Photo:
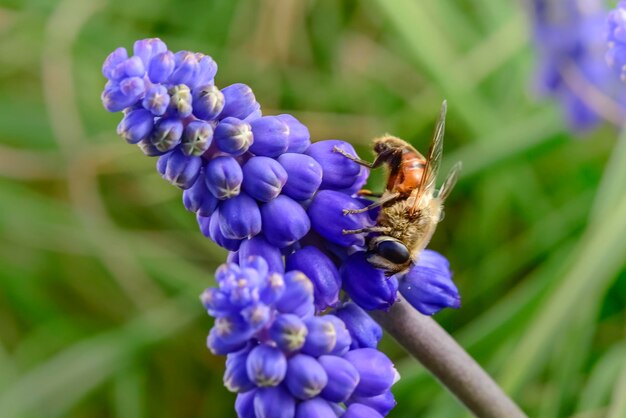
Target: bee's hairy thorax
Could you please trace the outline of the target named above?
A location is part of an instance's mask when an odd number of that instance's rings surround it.
[[[439,220],[441,209],[441,205],[438,199],[434,198],[429,200],[427,204],[412,213],[409,209],[413,206],[409,198],[394,202],[384,207],[381,211],[377,221],[378,225],[385,226],[391,229],[384,234],[397,239],[405,244],[408,249],[413,253],[421,251],[429,242]]]

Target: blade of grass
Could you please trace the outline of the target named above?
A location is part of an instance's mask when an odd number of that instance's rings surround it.
[[[5,389],[9,382],[14,379],[17,373],[17,370],[14,363],[6,349],[4,343],[0,339],[0,392]]]
[[[519,54],[522,49],[527,46],[528,38],[524,27],[525,21],[523,14],[516,14],[507,21],[503,23],[460,59],[456,66],[463,68],[470,72],[475,83],[477,84],[486,78],[496,70]]]
[[[528,230],[497,247],[483,258],[477,266],[462,274],[467,277],[481,277],[480,281],[475,284],[478,288],[479,294],[487,290],[501,282],[505,276],[514,274],[526,267],[530,267],[534,260],[540,259],[543,254],[548,254],[558,245],[573,234],[583,225],[584,217],[588,211],[587,205],[591,198],[591,192],[586,192],[554,210],[547,213]]]
[[[448,42],[446,32],[436,26],[433,21],[416,2],[408,0],[397,0],[392,2],[384,0],[375,0],[376,7],[385,15],[406,45],[413,59],[420,64],[446,97],[465,124],[475,135],[484,134],[499,124],[495,110],[473,89],[475,85],[474,80],[470,79],[464,69],[455,65],[459,54],[455,47]]]
[[[140,418],[144,416],[144,403],[147,399],[144,383],[144,377],[140,370],[135,366],[118,374],[115,378],[113,389],[113,402],[116,413],[114,414],[118,418]]]
[[[606,215],[610,208],[614,206],[618,198],[626,193],[626,163],[626,129],[622,129],[621,133],[610,156],[608,163],[592,208],[591,219],[596,222]]]
[[[626,211],[626,195],[624,195],[606,217],[594,227],[587,230],[580,242],[579,246],[570,260],[568,272],[546,302],[511,356],[512,361],[505,371],[502,377],[503,386],[512,393],[517,393],[528,379],[536,374],[545,364],[550,344],[568,324],[567,318],[579,303],[585,298],[598,298],[623,266],[623,262],[626,251],[626,219],[623,215]]]
[[[614,387],[612,399],[607,413],[606,418],[622,418],[626,417],[626,362],[624,362],[618,379]]]
[[[472,45],[482,42],[482,35],[477,28],[461,5],[457,2],[433,1],[420,1],[420,6],[428,11],[429,15],[437,17],[436,22],[439,26],[446,27],[454,38],[455,43],[461,47],[468,48]]]
[[[504,373],[502,381],[505,388],[514,393],[518,391],[526,381],[544,366],[550,342],[569,324],[566,320],[576,305],[585,299],[599,299],[624,264],[626,249],[626,219],[623,215],[626,211],[626,193],[616,193],[616,189],[622,191],[623,179],[626,172],[626,146],[621,145],[626,141],[622,141],[615,153],[612,161],[606,169],[594,204],[596,208],[592,213],[591,222],[584,234],[576,251],[568,261],[568,272],[544,304],[543,309],[536,317],[512,356],[514,360]]]
[[[583,368],[592,348],[593,339],[596,329],[596,322],[598,311],[598,302],[593,299],[580,304],[572,315],[570,321],[576,325],[567,329],[566,335],[555,344],[558,348],[553,354],[547,379],[545,385],[553,389],[553,394],[544,393],[542,397],[542,406],[538,418],[555,418],[563,416],[566,408],[571,405],[578,395]]]
[[[581,413],[591,410],[600,408],[604,406],[608,403],[612,388],[615,387],[615,383],[619,377],[620,371],[626,364],[626,342],[622,342],[614,345],[599,358],[590,372],[586,384],[579,397],[576,410]]]
[[[464,181],[487,170],[504,163],[513,158],[519,158],[538,147],[557,142],[563,142],[570,139],[557,136],[558,133],[563,132],[563,127],[559,118],[552,109],[546,108],[519,122],[506,125],[501,129],[492,134],[487,135],[478,140],[447,154],[445,158],[450,165],[457,160],[464,163],[460,181]]]
[[[151,344],[172,336],[201,313],[202,309],[194,309],[196,304],[192,303],[189,295],[183,295],[172,301],[152,309],[118,329],[88,338],[71,346],[25,373],[4,392],[0,396],[0,408],[3,418],[16,418],[30,416],[45,405],[46,412],[52,415],[63,415],[77,402],[97,387],[125,368],[133,355]]]

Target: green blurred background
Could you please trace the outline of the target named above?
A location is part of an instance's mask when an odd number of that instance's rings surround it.
[[[173,50],[190,49],[210,54],[219,63],[218,86],[241,82],[251,85],[266,114],[291,113],[308,125],[314,140],[336,138],[352,142],[365,157],[371,137],[391,132],[425,149],[442,99],[450,103],[443,170],[459,159],[465,167],[431,247],[449,257],[464,302],[461,310],[443,312],[436,317],[533,417],[626,417],[626,145],[615,128],[607,125],[582,139],[569,133],[555,104],[532,95],[533,53],[526,16],[520,3],[497,0],[265,0],[196,1],[152,0],[0,0],[0,417],[233,417],[234,396],[222,388],[223,358],[210,355],[204,341],[211,324],[197,299],[200,292],[212,283],[212,273],[226,253],[200,235],[193,215],[183,209],[180,192],[159,178],[152,161],[114,134],[121,114],[108,114],[98,99],[105,81],[99,69],[107,54],[119,45],[131,48],[135,39],[158,36]],[[394,388],[398,403],[390,418],[466,416],[452,396],[389,339],[382,347],[396,361],[403,379]],[[381,174],[373,174],[370,188],[381,189]]]

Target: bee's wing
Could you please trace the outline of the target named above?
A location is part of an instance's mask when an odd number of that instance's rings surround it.
[[[462,168],[462,164],[459,160],[451,169],[448,173],[445,180],[443,184],[440,188],[438,192],[437,196],[443,203],[446,199],[457,182],[459,173]]]
[[[425,165],[419,187],[414,190],[410,199],[412,199],[412,205],[408,211],[415,212],[422,206],[424,198],[432,196],[435,190],[436,180],[441,163],[442,158],[444,131],[445,133],[445,121],[447,109],[447,103],[445,100],[442,104],[439,118],[436,125],[432,141],[426,159],[426,165]]]

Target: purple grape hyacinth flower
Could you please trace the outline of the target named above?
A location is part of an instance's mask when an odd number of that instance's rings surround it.
[[[607,19],[607,33],[608,49],[605,56],[607,63],[620,77],[622,81],[626,81],[626,1],[622,0],[617,3],[616,8],[609,13]]]
[[[206,289],[201,298],[208,313],[216,318],[207,340],[208,346],[213,353],[227,356],[224,384],[228,390],[238,393],[235,409],[240,417],[277,416],[293,417],[314,411],[324,412],[341,410],[341,403],[355,403],[356,398],[385,396],[398,376],[393,364],[386,355],[373,348],[351,350],[351,337],[342,320],[334,315],[313,316],[313,285],[303,273],[294,271],[284,274],[270,271],[268,265],[261,257],[251,256],[238,263],[223,264],[214,275],[218,286]],[[380,374],[380,381],[374,383],[373,374]],[[367,370],[366,358],[371,359],[371,370]]]
[[[348,407],[343,415],[340,416],[343,418],[379,418],[384,416],[379,413],[374,409],[368,406],[361,404],[357,403],[353,403]]]
[[[341,286],[341,278],[335,265],[330,258],[317,248],[313,246],[306,246],[296,251],[287,257],[286,262],[286,266],[287,270],[299,270],[306,274],[313,283],[314,289],[314,299],[317,310],[322,311],[329,307],[338,303]]]
[[[361,230],[376,223],[377,211],[346,216],[343,209],[361,209],[370,203],[356,194],[366,182],[370,171],[332,150],[338,147],[356,156],[353,146],[341,140],[311,141],[309,129],[292,115],[264,116],[251,88],[240,82],[220,89],[214,84],[218,65],[207,55],[186,51],[172,52],[157,38],[136,41],[132,55],[120,47],[106,58],[101,71],[108,80],[101,95],[104,107],[110,111],[125,111],[117,131],[128,143],[137,145],[145,155],[159,157],[156,166],[164,179],[183,189],[184,208],[195,213],[202,234],[230,252],[228,262],[215,271],[216,286],[206,290],[200,297],[206,309],[215,320],[207,338],[207,346],[215,355],[227,355],[224,386],[238,394],[234,409],[242,418],[338,416],[350,417],[385,416],[395,404],[390,388],[398,376],[392,362],[376,348],[383,330],[363,310],[388,309],[397,298],[398,286],[406,299],[426,314],[458,303],[458,293],[451,280],[448,263],[442,256],[428,253],[405,274],[389,277],[368,263],[366,254],[369,237],[366,233],[347,233],[343,230]]]
[[[534,0],[530,2],[533,32],[538,58],[536,82],[539,93],[553,97],[560,102],[565,118],[573,131],[583,132],[596,126],[610,114],[624,115],[623,104],[626,98],[626,90],[619,84],[618,79],[602,61],[606,46],[604,40],[606,11],[602,0],[590,0],[582,2],[575,0],[552,1],[544,0]],[[609,50],[607,57],[610,62],[614,62],[618,74],[623,70],[619,68],[620,56],[618,43],[614,43],[617,49]],[[612,110],[608,111],[598,106],[590,91],[604,96],[603,103],[613,102]],[[609,41],[616,40],[614,36],[609,35]]]
[[[342,232],[345,230],[356,230],[373,224],[373,222],[367,213],[354,214],[349,216],[344,215],[343,209],[360,209],[366,206],[361,201],[341,192],[332,190],[320,190],[313,199],[308,209],[308,214],[311,219],[312,228],[320,235],[327,240],[335,244],[346,247],[354,245],[362,247],[365,245],[365,234],[346,234]]]
[[[420,255],[418,262],[414,265],[405,273],[399,276],[399,290],[403,297],[414,307],[424,315],[431,315],[446,307],[456,308],[460,308],[460,298],[457,288],[452,280],[452,274],[450,270],[448,260],[440,254],[431,250],[424,250]]]
[[[293,396],[299,399],[304,400],[316,397],[326,386],[328,382],[328,376],[325,370],[316,358],[305,354],[298,354],[288,359],[288,370],[285,381],[288,389]]]
[[[387,278],[383,271],[375,268],[368,262],[365,252],[357,252],[349,257],[343,264],[340,271],[344,289],[355,303],[364,309],[369,310],[379,309],[388,310],[397,298],[398,280],[394,277]]]
[[[360,307],[354,302],[349,301],[344,303],[337,309],[331,312],[343,321],[350,334],[352,341],[351,348],[376,348],[382,337],[383,333],[382,328]]]
[[[309,159],[302,154],[310,146],[310,136],[307,127],[290,114],[261,117],[260,107],[250,86],[239,83],[219,89],[214,83],[218,65],[207,55],[186,51],[171,52],[159,38],[136,41],[132,56],[123,48],[118,48],[106,58],[101,71],[108,80],[102,95],[103,106],[111,112],[125,110],[125,115],[117,131],[127,142],[138,145],[147,156],[161,156],[157,168],[166,180],[184,189],[194,189],[184,196],[185,207],[206,219],[215,212],[221,215],[212,218],[219,231],[207,220],[198,221],[205,235],[230,251],[237,248],[233,241],[251,237],[261,232],[260,208],[267,205],[264,216],[277,220],[278,216],[271,208],[289,211],[289,223],[276,226],[275,234],[266,234],[266,238],[281,249],[300,239],[308,232],[310,221],[300,203],[292,203],[291,196],[298,202],[310,199],[320,186],[321,168],[309,163],[299,167],[287,164],[292,178],[286,195],[281,195],[288,178],[287,169],[276,159],[288,151]],[[204,179],[206,187],[198,183],[197,178]],[[239,197],[243,189],[249,197]],[[279,198],[280,204],[271,202]],[[220,201],[215,202],[209,193]]]

